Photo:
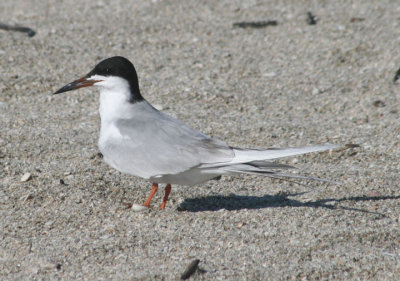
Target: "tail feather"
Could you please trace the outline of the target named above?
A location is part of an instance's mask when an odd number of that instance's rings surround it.
[[[272,160],[292,156],[315,152],[328,150],[341,147],[336,145],[324,145],[320,146],[315,146],[292,148],[279,148],[257,149],[248,149],[232,148],[236,156],[229,162],[223,162],[207,163],[201,164],[201,168],[214,168],[232,165],[247,163],[257,163],[261,162],[268,163],[268,165],[273,165],[267,160]]]
[[[293,148],[272,148],[260,150],[252,149],[245,149],[233,148],[235,156],[230,162],[226,162],[203,164],[200,167],[205,169],[206,173],[227,174],[240,174],[244,173],[247,174],[262,175],[273,178],[291,178],[311,180],[315,180],[325,182],[334,183],[336,182],[325,179],[314,177],[280,173],[272,170],[281,170],[294,168],[294,167],[269,161],[270,160],[276,159],[313,152],[317,152],[337,148],[340,146],[332,145],[326,145],[322,146],[316,146]]]
[[[314,152],[324,151],[340,147],[336,145],[322,145],[320,146],[314,146],[291,148],[271,148],[259,150],[255,149],[246,149],[234,148],[235,157],[233,161],[240,163],[248,162],[252,161],[261,160],[263,161],[268,160],[278,159],[286,157],[304,154]]]

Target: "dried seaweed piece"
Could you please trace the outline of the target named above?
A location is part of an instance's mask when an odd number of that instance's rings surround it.
[[[317,24],[317,20],[315,16],[310,12],[307,12],[307,23],[310,25],[315,25]]]
[[[200,261],[199,259],[195,259],[188,265],[186,269],[181,276],[181,280],[185,280],[189,278],[190,276],[194,274],[198,267],[198,265]]]
[[[400,77],[400,69],[399,67],[398,71],[397,71],[395,76],[393,80],[394,84]]]

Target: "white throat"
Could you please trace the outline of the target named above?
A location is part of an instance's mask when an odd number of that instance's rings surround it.
[[[129,114],[131,105],[129,101],[131,95],[129,83],[125,79],[118,77],[113,76],[109,77],[97,75],[90,77],[90,79],[97,80],[104,80],[95,84],[99,88],[100,92],[100,105],[99,109],[101,120],[102,126],[121,118],[127,118]]]

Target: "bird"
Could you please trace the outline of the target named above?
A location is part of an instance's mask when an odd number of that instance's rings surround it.
[[[89,73],[57,90],[54,95],[81,88],[93,86],[100,90],[100,103],[99,110],[101,125],[98,145],[105,162],[113,168],[123,173],[146,179],[152,183],[152,189],[143,206],[151,208],[150,203],[160,184],[166,184],[164,196],[160,208],[165,209],[172,185],[193,186],[213,179],[217,179],[224,175],[250,174],[278,178],[295,178],[325,181],[319,178],[280,173],[279,171],[295,167],[274,162],[278,159],[291,156],[334,149],[340,146],[331,144],[300,147],[253,149],[247,149],[230,146],[222,141],[199,132],[183,122],[156,109],[141,94],[137,73],[133,64],[127,59],[121,56],[115,56],[103,60],[96,65]]]

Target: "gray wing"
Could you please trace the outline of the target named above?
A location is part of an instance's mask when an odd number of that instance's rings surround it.
[[[118,143],[107,144],[107,151],[113,155],[113,160],[106,161],[115,163],[108,163],[120,171],[146,178],[162,175],[179,173],[200,165],[208,163],[227,162],[232,160],[235,154],[231,148],[225,143],[216,139],[213,139],[197,131],[180,121],[154,109],[149,111],[142,112],[140,118],[120,119],[115,123],[122,137]]]

